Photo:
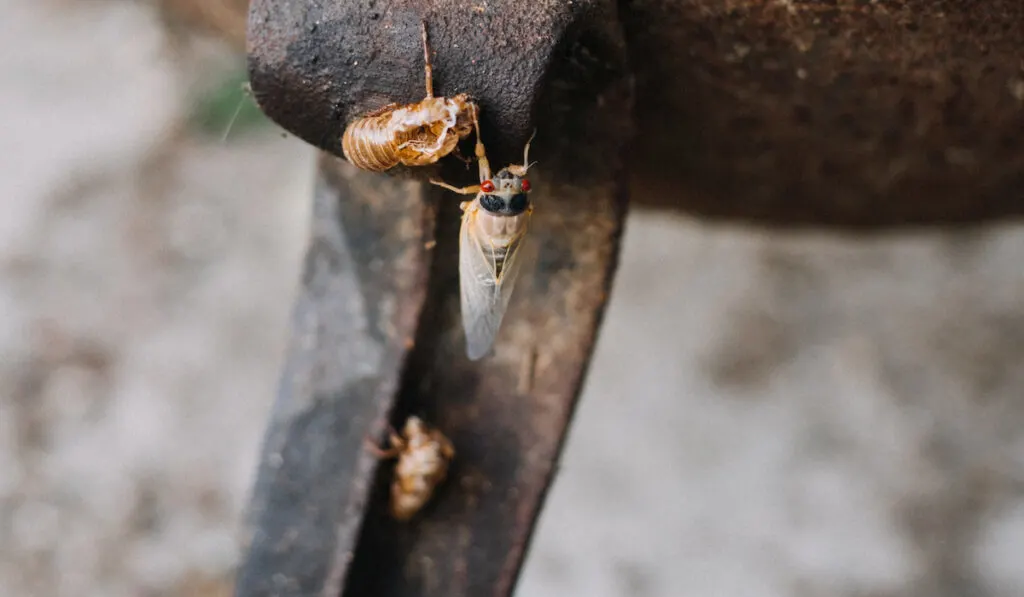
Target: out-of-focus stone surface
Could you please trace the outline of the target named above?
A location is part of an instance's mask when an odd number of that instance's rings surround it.
[[[233,46],[241,51],[245,48],[247,16],[249,0],[158,0],[166,24],[173,28],[193,29],[197,28],[203,31],[220,35]]]
[[[236,560],[239,516],[248,492],[262,426],[274,392],[307,224],[313,153],[302,144],[273,132],[221,140],[190,135],[182,126],[201,78],[213,79],[235,60],[209,43],[168,37],[152,7],[129,2],[73,3],[17,2],[5,6],[0,24],[0,123],[3,166],[0,230],[0,595],[63,596],[217,595]]]
[[[1024,370],[1020,366],[1024,341],[1024,230],[1007,228],[978,234],[938,234],[855,240],[813,236],[782,238],[709,228],[662,215],[634,214],[627,232],[620,275],[564,460],[520,587],[522,596],[805,596],[1010,597],[1024,594],[1024,523]]]
[[[736,596],[1019,597],[1024,591],[1024,368],[1024,230],[1012,227],[967,233],[841,239],[827,236],[779,237],[638,212],[629,221],[620,273],[570,441],[519,588],[520,596],[727,597]],[[0,26],[0,156],[0,490],[0,595],[99,597],[225,596],[239,554],[236,542],[262,429],[275,389],[306,231],[312,179],[311,149],[274,131],[206,140],[182,128],[194,91],[231,67],[230,56],[209,42],[169,34],[153,6],[139,3],[6,1]]]

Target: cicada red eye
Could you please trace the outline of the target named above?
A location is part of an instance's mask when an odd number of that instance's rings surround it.
[[[523,179],[521,183],[521,190],[524,192],[529,192],[531,189],[531,185],[528,179]]]
[[[491,180],[484,180],[480,185],[481,190],[486,193],[490,193],[495,190],[495,186]]]

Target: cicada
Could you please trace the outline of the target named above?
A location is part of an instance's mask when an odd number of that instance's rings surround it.
[[[425,66],[426,98],[416,104],[391,103],[350,123],[343,134],[342,147],[346,159],[359,168],[376,172],[386,171],[400,163],[409,166],[422,166],[432,164],[456,149],[459,141],[470,134],[478,108],[469,95],[464,93],[451,97],[434,97],[432,69],[425,21],[421,26]]]
[[[412,416],[407,419],[401,435],[391,431],[389,438],[391,449],[384,450],[374,447],[379,457],[389,458],[398,457],[390,492],[391,496],[390,509],[392,516],[401,521],[410,520],[429,500],[435,489],[446,478],[449,462],[455,457],[455,450],[450,440],[438,430],[430,427],[419,418]]]
[[[474,199],[460,204],[463,213],[460,232],[459,257],[461,311],[467,346],[467,357],[477,361],[490,351],[504,316],[522,264],[523,250],[533,209],[529,196],[531,186],[526,174],[531,165],[528,160],[531,138],[525,145],[522,165],[509,165],[492,176],[480,135],[478,118],[474,113],[473,122],[477,138],[475,151],[479,167],[480,184],[459,188],[434,179],[431,183],[463,195],[475,194]]]

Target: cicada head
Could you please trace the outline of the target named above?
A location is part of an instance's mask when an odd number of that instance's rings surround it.
[[[503,168],[493,177],[480,183],[481,195],[479,201],[480,207],[491,214],[505,216],[514,216],[519,215],[526,211],[530,205],[529,194],[531,187],[529,180],[523,176],[512,172],[510,168]]]

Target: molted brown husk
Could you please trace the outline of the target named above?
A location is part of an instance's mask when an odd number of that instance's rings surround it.
[[[415,105],[394,107],[379,114],[357,119],[346,128],[342,141],[343,155],[357,167],[374,172],[384,171],[400,164],[408,166],[423,166],[432,164],[453,151],[460,140],[472,132],[472,120],[477,108],[466,95],[461,94],[453,98],[427,98]]]

